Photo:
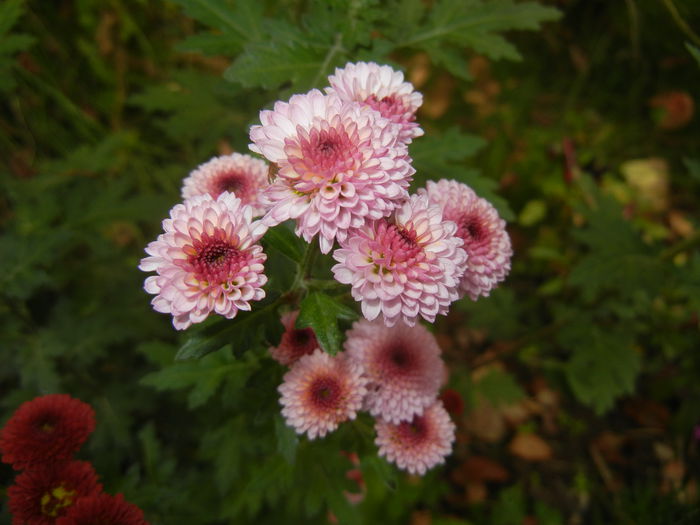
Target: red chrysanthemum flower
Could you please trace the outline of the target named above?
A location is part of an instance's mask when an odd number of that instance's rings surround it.
[[[298,360],[284,377],[284,382],[278,389],[281,395],[280,402],[283,406],[282,413],[288,424],[300,434],[307,433],[309,439],[324,437],[327,433],[335,430],[342,421],[355,418],[362,405],[362,401],[366,393],[366,379],[362,377],[361,370],[356,364],[352,363],[342,354],[331,356],[318,348],[313,354],[304,356]]]
[[[90,463],[79,461],[72,461],[41,466],[27,470],[17,476],[14,484],[8,488],[8,506],[13,517],[11,525],[53,525],[56,519],[62,516],[81,498],[101,492],[102,487],[93,468]]]
[[[379,321],[360,320],[348,331],[345,346],[349,359],[361,368],[368,380],[368,393],[365,399],[365,407],[372,415],[395,423],[410,420],[416,415],[422,413],[426,407],[434,403],[440,387],[446,379],[446,369],[440,356],[441,350],[434,336],[420,323],[410,327],[399,325],[388,327]]]
[[[293,311],[282,314],[281,321],[285,328],[279,346],[269,348],[272,357],[282,365],[290,366],[300,358],[305,355],[310,354],[319,347],[314,331],[310,327],[295,329],[295,323],[300,311]]]
[[[0,432],[0,448],[3,462],[11,464],[17,470],[29,467],[49,461],[61,461],[69,459],[81,446],[92,432],[95,426],[94,411],[89,405],[66,394],[49,394],[24,403],[18,408]]]
[[[135,505],[124,500],[121,494],[114,495],[103,493],[79,499],[69,510],[66,515],[56,520],[56,525],[148,525],[140,508]]]
[[[488,296],[491,290],[504,280],[511,267],[512,248],[510,238],[505,228],[506,224],[491,203],[480,197],[468,186],[453,180],[442,179],[437,182],[428,181],[426,189],[419,189],[417,193],[427,195],[432,203],[442,207],[444,219],[455,222],[458,226],[456,235],[464,241],[463,248],[468,256],[467,265],[459,284],[460,298],[467,294],[474,301],[480,296]]]
[[[436,465],[444,462],[445,457],[451,453],[453,442],[455,438],[455,427],[442,405],[437,402],[431,406],[420,416],[415,416],[411,422],[406,421],[396,425],[380,419],[376,423],[377,436],[375,442],[379,448],[378,454],[409,473],[423,475],[428,470]]]
[[[197,167],[183,182],[182,195],[184,200],[199,195],[208,194],[215,200],[225,191],[232,193],[246,205],[250,205],[253,209],[253,216],[261,215],[266,211],[260,202],[261,192],[268,184],[267,180],[268,164],[247,154],[234,153],[213,158]]]

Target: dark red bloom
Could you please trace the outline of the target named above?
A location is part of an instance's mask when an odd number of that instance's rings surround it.
[[[454,416],[461,416],[464,411],[464,402],[459,392],[452,389],[445,389],[440,395],[439,397],[448,413]]]
[[[104,493],[82,498],[62,517],[56,521],[56,525],[148,525],[140,508],[124,500],[121,494],[114,496]]]
[[[14,484],[8,488],[8,506],[13,517],[11,525],[53,525],[58,517],[62,516],[81,498],[98,493],[102,490],[102,485],[98,482],[98,477],[90,463],[79,461],[73,461],[37,467],[27,470],[17,476]]]
[[[18,470],[48,462],[62,461],[70,459],[86,440],[95,428],[95,415],[93,409],[87,404],[66,394],[51,394],[23,403],[15,412],[0,432],[0,451],[2,451],[2,461],[10,464]]]

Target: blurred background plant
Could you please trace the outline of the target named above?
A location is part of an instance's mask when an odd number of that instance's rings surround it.
[[[22,401],[50,392],[67,392],[91,404],[97,412],[97,430],[82,453],[99,471],[106,487],[142,507],[151,523],[374,523],[450,524],[693,523],[698,520],[699,425],[700,205],[700,123],[694,109],[700,83],[700,4],[677,0],[555,0],[538,3],[503,0],[374,1],[370,0],[294,1],[134,0],[31,2],[7,0],[0,5],[0,165],[3,191],[0,195],[0,350],[3,423]],[[247,150],[249,127],[274,100],[324,85],[326,75],[351,60],[373,60],[402,68],[426,100],[417,118],[427,133],[411,145],[418,187],[428,178],[459,178],[495,204],[508,223],[515,250],[511,275],[487,300],[460,302],[435,328],[452,374],[443,398],[458,426],[458,442],[446,465],[421,478],[406,476],[376,457],[370,429],[362,419],[319,442],[298,439],[280,417],[276,388],[284,372],[265,353],[283,329],[276,315],[260,316],[244,337],[210,341],[205,330],[175,333],[168,317],[152,312],[137,265],[147,242],[155,237],[189,170],[216,154]],[[270,265],[292,264],[269,245]],[[11,468],[2,465],[2,494],[12,481]],[[5,505],[0,520],[11,522]]]

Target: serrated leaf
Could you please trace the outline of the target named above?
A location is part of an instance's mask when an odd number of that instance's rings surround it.
[[[339,351],[342,336],[337,323],[339,319],[354,320],[357,316],[356,312],[337,300],[321,292],[312,292],[302,300],[299,315],[296,322],[298,328],[309,327],[313,329],[319,343],[323,350],[333,355]]]
[[[594,324],[594,320],[589,316],[579,314],[576,320],[560,332],[558,339],[561,345],[573,353],[564,368],[566,378],[578,400],[594,409],[596,413],[601,414],[611,408],[618,397],[624,394],[633,392],[636,378],[641,368],[641,360],[628,334],[610,329],[605,329]]]
[[[268,245],[276,249],[293,261],[297,263],[301,262],[304,252],[304,242],[298,237],[284,224],[281,224],[268,230],[262,240],[264,245]]]
[[[435,178],[440,178],[445,171],[449,171],[453,168],[452,163],[461,162],[472,156],[486,145],[486,140],[476,135],[461,132],[458,126],[454,126],[441,133],[433,133],[420,138],[411,144],[410,149],[412,158],[417,171],[424,172]]]
[[[475,383],[475,390],[482,395],[495,406],[512,404],[524,398],[525,394],[521,387],[517,384],[512,375],[507,372],[501,370],[493,369]]]
[[[511,0],[438,0],[428,15],[426,23],[404,30],[397,42],[399,46],[423,48],[430,53],[445,46],[456,45],[469,47],[475,51],[495,59],[501,58],[518,59],[520,56],[514,46],[507,41],[500,33],[514,29],[527,30],[537,29],[541,23],[559,18],[560,12],[554,8],[543,6],[534,2],[515,2]]]
[[[269,292],[264,301],[253,303],[253,310],[249,312],[239,312],[235,318],[230,320],[220,319],[205,327],[193,332],[189,338],[178,351],[175,357],[176,360],[198,359],[218,350],[227,345],[232,344],[235,353],[239,355],[248,350],[255,340],[261,335],[260,331],[263,327],[270,331],[278,331],[279,320],[276,315],[277,301],[277,295]]]
[[[199,34],[191,35],[175,46],[178,51],[191,52],[198,52],[209,55],[231,55],[240,45],[240,38],[236,35],[225,33],[221,34],[211,33],[203,33]]]
[[[296,85],[317,75],[324,65],[325,49],[287,42],[278,42],[270,41],[248,45],[244,51],[224,73],[224,78],[229,81],[238,83],[246,87],[261,87],[267,89],[275,89],[284,84]]]
[[[173,0],[184,8],[186,14],[208,26],[236,36],[240,44],[250,39],[258,39],[262,37],[260,26],[264,6],[261,2],[254,0],[237,0],[233,5],[230,1],[214,0]]]

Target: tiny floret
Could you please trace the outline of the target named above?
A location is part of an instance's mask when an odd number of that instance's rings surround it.
[[[280,402],[283,407],[282,413],[288,424],[300,434],[306,433],[313,440],[335,430],[339,424],[349,419],[355,419],[357,411],[361,409],[363,399],[366,393],[366,381],[357,365],[349,361],[344,354],[330,355],[318,348],[314,353],[300,358],[285,375],[283,384],[278,389],[281,395]]]
[[[348,332],[344,347],[349,359],[361,366],[368,381],[368,393],[365,400],[365,407],[372,415],[394,423],[411,420],[414,416],[422,414],[425,408],[435,402],[439,389],[446,379],[446,368],[440,356],[441,350],[434,336],[419,322],[411,328],[400,324],[389,328],[380,321],[358,320]]]
[[[330,94],[335,94],[345,101],[355,101],[369,106],[377,111],[384,117],[400,126],[399,139],[406,143],[410,143],[413,138],[423,135],[423,131],[415,120],[417,110],[422,104],[422,94],[416,91],[411,83],[405,82],[403,73],[395,70],[386,65],[380,66],[374,62],[349,63],[342,69],[336,68],[335,73],[329,77],[330,88],[325,89]]]
[[[151,303],[157,312],[172,314],[175,328],[184,330],[193,323],[200,323],[212,312],[230,319],[235,317],[239,310],[251,310],[250,302],[264,299],[265,291],[261,288],[267,281],[264,271],[265,254],[257,242],[267,230],[259,221],[252,221],[253,210],[229,192],[224,192],[215,200],[208,194],[193,197],[173,208],[168,219],[163,220],[164,233],[146,247],[149,257],[143,258],[139,267],[142,271],[156,271],[158,275],[146,278],[144,289],[155,296]]]
[[[315,334],[312,328],[308,327],[302,328],[295,328],[295,323],[299,314],[299,310],[284,313],[280,319],[285,328],[279,346],[269,348],[272,357],[282,365],[290,366],[300,358],[305,355],[310,354],[319,347]]]
[[[467,266],[460,283],[460,297],[467,295],[474,301],[480,296],[488,296],[490,292],[499,282],[503,281],[510,270],[513,251],[510,238],[505,228],[506,224],[497,211],[487,200],[479,197],[470,187],[456,181],[442,179],[438,182],[428,181],[426,189],[420,189],[418,194],[426,194],[432,203],[440,206],[443,210],[444,219],[457,223],[457,234],[464,242],[463,248],[468,254]]]
[[[277,102],[272,110],[260,112],[261,125],[253,126],[250,131],[250,149],[263,155],[278,167],[276,178],[263,192],[264,203],[269,209],[263,220],[268,227],[290,219],[296,220],[296,233],[310,243],[317,234],[322,253],[329,253],[336,238],[340,243],[346,238],[348,229],[360,227],[367,220],[388,216],[408,196],[407,189],[414,171],[409,160],[407,146],[398,140],[397,126],[369,107],[353,102],[344,102],[336,96],[327,96],[315,89],[306,94],[292,96],[289,102]]]
[[[225,191],[234,194],[242,203],[252,207],[254,216],[264,215],[265,210],[260,201],[262,191],[268,184],[267,180],[268,164],[247,154],[233,153],[229,155],[215,157],[197,167],[183,182],[182,196],[185,200],[198,195],[208,194],[215,200]]]
[[[379,449],[378,454],[402,469],[412,474],[423,475],[430,469],[439,464],[444,463],[445,459],[452,451],[452,444],[455,438],[455,426],[440,402],[436,402],[425,410],[423,414],[415,417],[411,420],[395,424],[379,419],[375,426],[377,434],[375,442]]]
[[[462,247],[463,241],[455,236],[456,226],[452,221],[443,221],[441,208],[429,204],[426,197],[414,195],[390,217],[368,222],[350,234],[333,256],[338,263],[332,268],[336,281],[351,285],[352,296],[360,302],[363,315],[370,321],[382,314],[386,326],[393,326],[399,319],[411,327],[419,316],[433,323],[437,314],[446,314],[451,303],[459,297],[458,285],[465,268],[467,256]]]

